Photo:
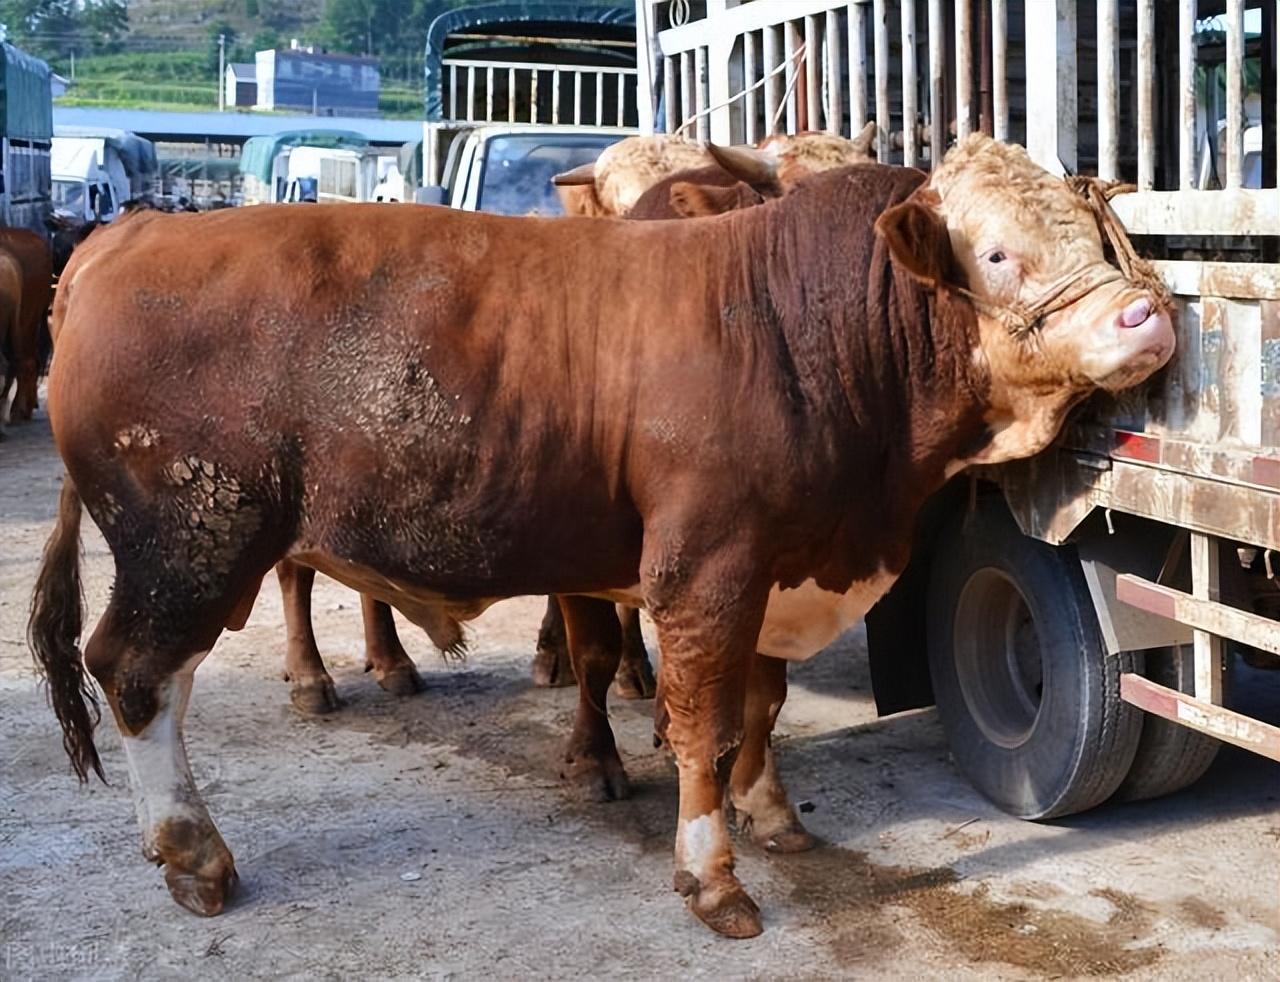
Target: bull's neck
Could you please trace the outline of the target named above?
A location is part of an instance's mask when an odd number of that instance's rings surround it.
[[[763,330],[774,333],[781,363],[793,369],[795,385],[812,415],[818,416],[838,443],[874,448],[875,458],[893,472],[882,475],[886,482],[908,481],[926,495],[941,485],[956,463],[977,453],[989,435],[983,418],[988,384],[975,352],[979,344],[976,319],[968,303],[936,295],[893,267],[885,244],[871,229],[875,216],[863,204],[837,200],[834,211],[822,212],[829,199],[796,195],[740,216],[736,230],[751,261],[739,286],[748,291]]]

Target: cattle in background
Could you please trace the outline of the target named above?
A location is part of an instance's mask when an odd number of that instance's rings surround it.
[[[665,135],[627,138],[603,150],[596,161],[556,176],[554,182],[566,213],[586,217],[626,217],[651,219],[705,216],[747,206],[781,195],[806,176],[840,166],[874,162],[870,153],[875,126],[871,122],[852,140],[823,132],[808,132],[795,135],[778,134],[765,139],[757,148],[704,145]],[[675,181],[692,184],[687,202],[656,201],[649,192],[660,183]]]
[[[17,325],[12,331],[12,340],[7,359],[9,363],[0,402],[2,407],[11,385],[16,381],[16,388],[9,412],[10,421],[29,420],[37,406],[38,379],[40,374],[42,341],[47,329],[47,316],[52,295],[52,270],[49,248],[44,239],[30,230],[0,226],[0,248],[10,253],[20,266],[22,273],[22,290]]]
[[[0,394],[0,424],[4,423],[7,395],[20,366],[38,357],[35,347],[35,339],[27,336],[22,330],[21,309],[24,273],[18,261],[8,250],[0,249],[0,365],[4,372],[4,390]]]
[[[1096,201],[1034,166],[1023,150],[970,135],[933,173],[866,165],[818,174],[775,202],[696,222],[517,219],[434,209],[350,205],[311,210],[270,207],[189,217],[147,216],[144,225],[103,231],[74,256],[56,305],[61,347],[49,380],[50,420],[68,475],[33,597],[29,636],[77,774],[99,769],[87,670],[101,684],[131,765],[147,855],[161,865],[175,901],[202,915],[221,912],[236,879],[235,864],[192,780],[181,732],[194,672],[223,630],[244,627],[263,577],[285,556],[391,604],[425,627],[440,617],[469,620],[502,596],[560,593],[581,697],[570,752],[608,778],[623,773],[604,705],[620,647],[616,615],[575,595],[644,604],[659,630],[664,734],[676,757],[680,785],[674,884],[698,918],[729,937],[759,934],[760,913],[734,874],[725,803],[759,842],[783,849],[809,841],[779,779],[768,739],[787,686],[783,663],[857,620],[905,568],[915,516],[925,500],[965,466],[1028,457],[1050,444],[1071,408],[1092,392],[1137,385],[1171,357],[1174,333],[1154,275],[1130,282],[1104,258]],[[100,529],[117,563],[112,597],[80,660],[79,526],[83,506]],[[814,599],[839,595],[834,620],[813,620]],[[283,248],[297,259],[285,269],[270,260]],[[183,377],[181,400],[161,383]]]

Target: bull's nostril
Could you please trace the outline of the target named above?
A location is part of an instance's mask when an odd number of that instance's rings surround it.
[[[1149,298],[1144,297],[1132,302],[1124,308],[1119,317],[1119,326],[1126,328],[1137,327],[1144,323],[1152,313],[1153,305]]]

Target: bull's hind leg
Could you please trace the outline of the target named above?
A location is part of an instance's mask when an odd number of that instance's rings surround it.
[[[574,684],[574,675],[570,657],[564,616],[556,596],[548,596],[545,614],[538,633],[536,652],[532,670],[533,684],[538,687],[564,687]]]
[[[287,633],[284,680],[290,683],[290,699],[296,710],[307,715],[320,715],[332,712],[341,706],[334,682],[323,664],[313,631],[311,615],[311,599],[316,571],[288,560],[277,563],[276,571],[280,586]]]
[[[614,692],[621,698],[631,700],[653,698],[656,688],[656,681],[649,659],[642,632],[638,608],[621,604],[616,609],[622,632],[622,657],[614,682]]]
[[[813,847],[814,839],[804,828],[791,804],[779,777],[771,744],[771,735],[787,691],[787,661],[756,654],[750,659],[744,715],[744,739],[730,778],[730,796],[740,828],[766,849],[776,852],[799,852]]]
[[[566,776],[593,801],[619,800],[629,795],[629,784],[607,716],[606,698],[622,654],[622,637],[613,605],[606,601],[582,597],[560,597],[559,602],[563,610],[569,649],[579,689],[579,704],[574,728],[565,754]]]
[[[646,599],[657,623],[662,651],[659,717],[666,716],[665,736],[676,757],[679,774],[679,815],[675,851],[675,889],[687,899],[691,910],[712,929],[729,937],[742,938],[757,936],[762,929],[759,910],[736,877],[726,817],[727,783],[744,738],[744,699],[749,661],[753,655],[768,592],[753,587],[749,558],[715,557],[694,572],[682,567],[683,556],[647,547],[644,568],[650,580],[646,585]]]
[[[165,868],[165,880],[174,899],[182,906],[205,917],[221,913],[237,881],[234,860],[209,815],[191,774],[183,738],[183,724],[195,669],[215,640],[221,624],[197,633],[187,630],[181,640],[170,639],[163,647],[142,642],[157,635],[154,624],[145,622],[146,614],[124,598],[131,594],[117,586],[116,594],[85,649],[85,665],[102,686],[122,737],[142,834],[144,856]]]
[[[378,683],[385,691],[398,696],[412,695],[423,690],[425,686],[414,664],[399,640],[391,607],[367,595],[361,594],[361,603],[366,643],[366,671],[372,671]]]

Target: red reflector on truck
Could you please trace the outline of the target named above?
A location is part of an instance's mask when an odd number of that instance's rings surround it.
[[[1252,470],[1252,479],[1253,483],[1280,489],[1280,459],[1256,455],[1253,459]]]
[[[1113,451],[1114,456],[1151,463],[1158,463],[1161,458],[1161,446],[1159,438],[1148,436],[1143,434],[1120,430],[1114,430],[1115,441]]]

